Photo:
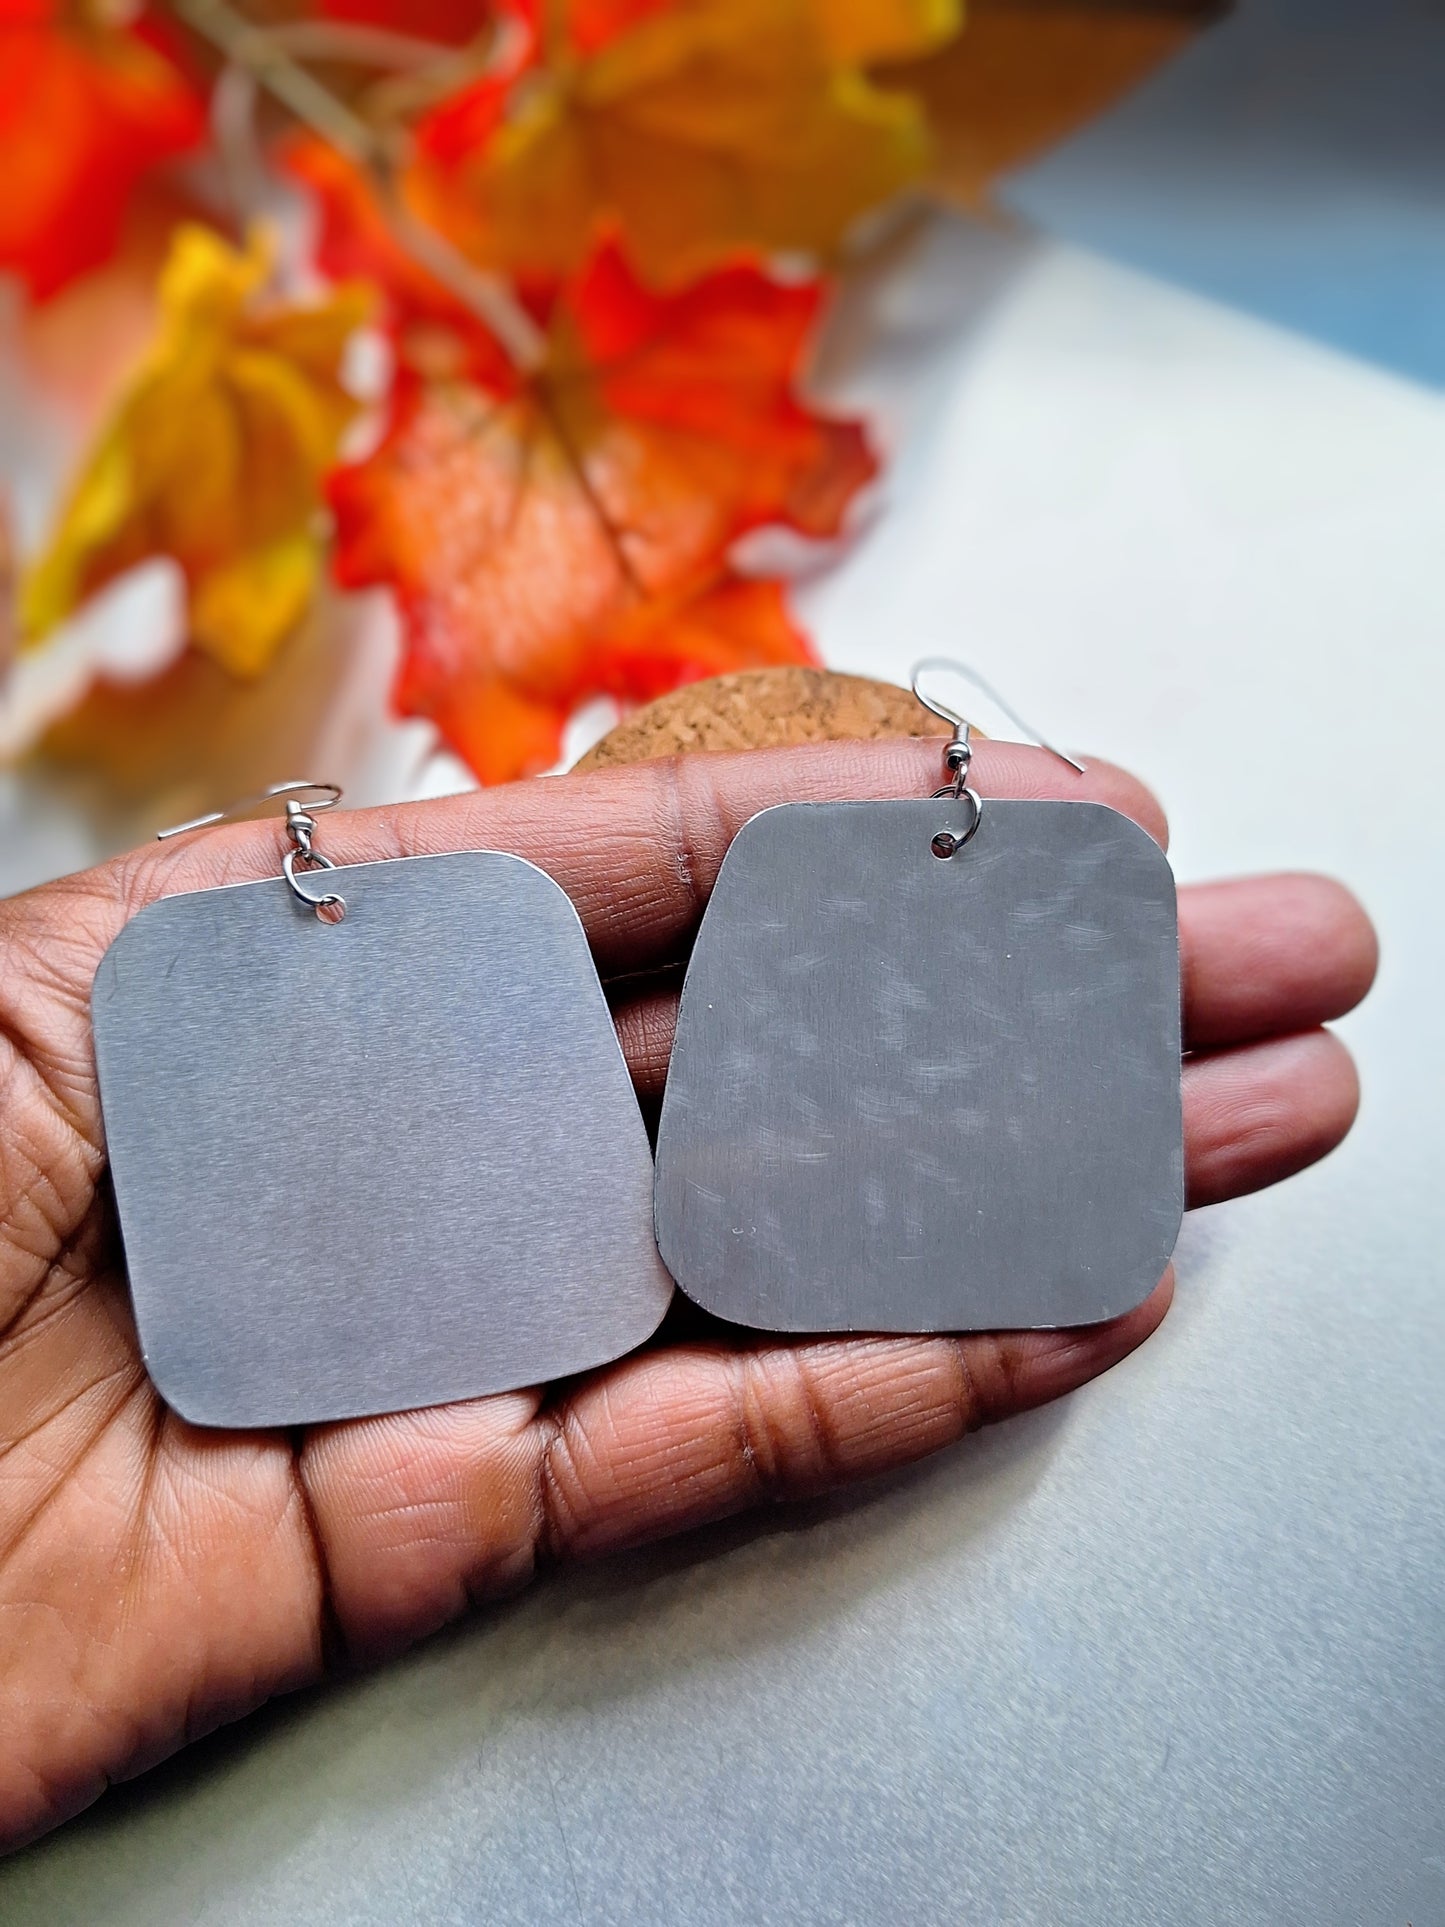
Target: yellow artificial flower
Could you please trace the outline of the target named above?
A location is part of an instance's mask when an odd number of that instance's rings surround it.
[[[340,381],[345,344],[367,315],[366,291],[348,286],[311,305],[267,298],[271,250],[260,236],[239,252],[208,229],[188,224],[177,232],[160,283],[160,335],[90,452],[45,552],[22,584],[23,639],[32,647],[101,587],[142,560],[163,556],[177,561],[188,581],[191,641],[237,677],[259,676],[308,606],[320,566],[320,487],[358,405]]]

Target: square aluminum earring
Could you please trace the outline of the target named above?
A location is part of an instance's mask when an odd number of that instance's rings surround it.
[[[269,794],[290,795],[284,876],[166,898],[139,912],[108,949],[95,978],[92,1013],[104,1122],[142,1352],[156,1386],[182,1416],[207,1426],[288,1426],[437,1404],[539,1383],[605,1364],[643,1342],[661,1321],[672,1292],[650,1232],[651,1160],[645,1129],[581,924],[568,897],[546,873],[512,854],[483,851],[336,866],[310,846],[314,821],[293,794],[339,790],[292,783]]]
[[[783,1332],[906,1332],[1058,1327],[1104,1320],[1138,1305],[1159,1281],[1177,1238],[1183,1211],[1179,954],[1174,877],[1163,851],[1133,820],[1094,802],[981,800],[968,786],[968,724],[940,709],[956,727],[946,758],[953,780],[931,800],[778,805],[745,824],[723,861],[686,974],[657,1142],[655,1216],[659,1250],[680,1288],[710,1313],[745,1326]]]

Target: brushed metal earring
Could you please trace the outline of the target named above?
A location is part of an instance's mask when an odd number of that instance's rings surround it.
[[[683,1292],[714,1314],[742,1325],[783,1332],[928,1331],[1065,1326],[1103,1320],[1139,1304],[1158,1281],[1176,1241],[1183,1212],[1179,951],[1174,877],[1163,851],[1134,821],[1096,802],[984,799],[970,785],[970,724],[921,685],[946,667],[989,691],[967,666],[929,657],[914,670],[914,691],[952,727],[941,786],[930,799],[780,804],[747,822],[725,856],[687,969],[657,1140],[654,1220],[662,1258]]]
[[[651,1160],[642,1118],[580,921],[568,897],[546,873],[511,853],[470,851],[339,866],[313,846],[317,814],[340,800],[336,785],[286,783],[238,808],[284,800],[287,847],[276,877],[164,898],[138,913],[106,952],[93,982],[92,1015],[103,1115],[141,1347],[155,1385],[181,1415],[206,1426],[288,1426],[437,1404],[544,1382],[610,1362],[652,1335],[672,1295],[650,1232]],[[162,834],[179,836],[235,814],[224,810]]]

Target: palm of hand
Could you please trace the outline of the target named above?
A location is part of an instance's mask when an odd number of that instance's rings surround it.
[[[139,1355],[110,1201],[88,1026],[89,981],[109,940],[146,900],[274,870],[275,827],[250,825],[120,861],[0,905],[0,1609],[7,1634],[1,1664],[0,1843],[27,1839],[211,1727],[339,1664],[371,1660],[425,1635],[477,1600],[522,1586],[545,1561],[599,1552],[897,1465],[1085,1382],[1136,1346],[1165,1314],[1170,1279],[1134,1314],[1078,1333],[746,1343],[679,1316],[646,1351],[574,1384],[289,1434],[206,1432],[177,1419],[154,1392]],[[469,846],[511,848],[549,867],[576,900],[614,999],[620,1033],[644,1101],[660,1091],[670,1040],[675,968],[730,837],[753,811],[792,797],[920,795],[937,768],[937,746],[908,743],[705,759],[337,819],[328,846],[339,861]],[[1322,879],[1292,878],[1208,887],[1181,895],[1187,1041],[1186,1130],[1191,1204],[1267,1184],[1323,1154],[1348,1130],[1356,1099],[1350,1059],[1318,1025],[1356,1002],[1374,972],[1374,937],[1354,901]],[[1099,764],[1081,785],[1032,752],[986,745],[975,769],[985,793],[1093,795],[1162,831],[1156,805],[1130,778]],[[197,1248],[197,1291],[220,1289],[213,1253]]]

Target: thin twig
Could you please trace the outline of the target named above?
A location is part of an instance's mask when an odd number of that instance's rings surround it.
[[[266,33],[222,0],[174,0],[175,10],[186,23],[217,47],[230,61],[252,73],[258,82],[294,115],[358,165],[367,166],[390,160],[373,130]]]
[[[477,267],[437,230],[418,220],[402,202],[397,180],[398,142],[394,134],[380,134],[310,73],[268,30],[254,25],[224,0],[172,0],[178,15],[287,108],[297,119],[373,177],[392,239],[491,331],[519,373],[533,374],[545,361],[546,338],[501,278]]]
[[[454,46],[379,27],[343,21],[302,19],[269,23],[261,29],[269,45],[302,62],[321,61],[381,69],[380,77],[366,84],[363,95],[368,120],[392,120],[424,108],[480,78],[495,66],[507,64],[519,26],[505,19],[492,21],[463,45]]]
[[[438,230],[418,218],[404,202],[398,176],[399,142],[394,132],[382,133],[356,114],[300,64],[295,55],[309,49],[318,57],[342,52],[334,31],[319,23],[294,23],[287,29],[258,28],[223,0],[172,0],[180,16],[322,138],[365,170],[373,182],[389,233],[398,246],[489,328],[520,375],[528,380],[533,403],[556,440],[584,498],[596,518],[623,579],[633,593],[645,599],[648,592],[627,552],[624,534],[600,496],[543,375],[547,339],[502,279],[477,267]],[[353,30],[347,37],[358,60],[398,41],[415,48],[407,37]]]
[[[255,76],[243,67],[229,63],[222,68],[212,92],[210,107],[211,128],[221,166],[225,190],[237,228],[244,228],[248,217],[264,204],[271,185],[262,161],[256,125],[257,82]]]
[[[271,23],[248,30],[262,33],[269,44],[297,60],[333,61],[397,70],[421,69],[444,60],[484,58],[494,36],[490,28],[461,49],[381,27],[328,19],[301,19]]]

